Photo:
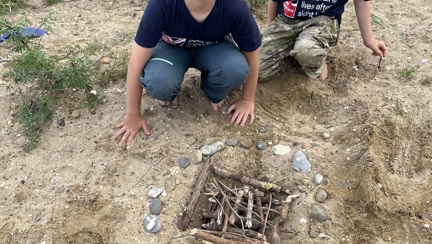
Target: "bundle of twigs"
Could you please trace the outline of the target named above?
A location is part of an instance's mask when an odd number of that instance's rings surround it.
[[[257,180],[231,173],[225,170],[212,166],[209,158],[205,164],[198,179],[193,193],[186,209],[178,224],[179,230],[186,230],[196,208],[199,197],[202,194],[208,198],[208,207],[202,210],[202,228],[192,230],[191,235],[211,243],[226,244],[233,244],[240,243],[245,244],[268,243],[265,234],[266,229],[272,228],[272,243],[280,243],[280,239],[278,233],[279,226],[286,220],[288,213],[288,201],[282,202],[277,200],[272,194],[281,193],[290,194],[286,188],[273,184],[265,182],[261,182]],[[210,182],[206,182],[210,171],[216,175],[234,181],[226,184],[215,177]],[[241,183],[241,186],[236,186],[234,182]],[[288,200],[295,196],[288,196]],[[277,216],[272,219],[270,216]],[[277,205],[280,210],[276,210]]]

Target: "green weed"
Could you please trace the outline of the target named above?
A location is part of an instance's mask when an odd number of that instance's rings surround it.
[[[398,70],[399,75],[404,78],[408,80],[412,80],[415,76],[416,70],[414,67],[408,67]]]
[[[396,103],[393,109],[395,110],[393,111],[397,114],[395,115],[403,115],[403,110],[401,102],[398,98],[396,101]]]

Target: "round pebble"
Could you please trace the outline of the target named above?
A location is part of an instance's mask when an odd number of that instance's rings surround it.
[[[161,230],[162,227],[162,223],[159,218],[155,215],[151,215],[153,214],[146,216],[144,220],[144,230],[150,233],[156,233]]]
[[[159,215],[161,213],[162,209],[162,202],[159,198],[155,198],[151,200],[150,207],[150,213],[154,215]]]
[[[202,152],[199,150],[194,150],[190,155],[191,163],[198,163],[202,161],[202,156],[203,158]]]
[[[321,189],[316,193],[315,200],[318,202],[322,203],[326,200],[328,196],[326,191],[323,189]]]
[[[326,221],[328,218],[327,210],[320,204],[318,203],[314,203],[311,208],[310,210],[312,218],[316,219],[317,221],[322,222]]]
[[[267,143],[266,143],[262,141],[258,141],[256,144],[257,149],[259,150],[263,150],[268,147]]]
[[[314,178],[314,183],[317,185],[321,184],[324,178],[321,174],[319,174],[319,173],[315,175]]]
[[[240,140],[239,144],[241,145],[239,146],[245,149],[250,149],[248,148],[252,147],[253,143],[251,140],[247,139],[244,139]]]
[[[191,160],[187,157],[182,157],[181,159],[180,157],[179,164],[180,168],[185,168],[189,166],[191,162]]]
[[[78,110],[74,110],[71,115],[72,117],[76,119],[80,117],[81,114],[80,113]]]
[[[301,151],[297,151],[294,156],[293,161],[293,168],[303,173],[309,173],[311,170],[311,165],[309,161],[307,159],[305,154]]]
[[[200,148],[200,152],[201,151],[203,156],[211,156],[215,154],[217,152],[223,149],[224,147],[224,143],[220,141],[218,141],[210,145],[206,145]]]
[[[166,191],[171,192],[174,190],[175,190],[176,186],[176,177],[173,175],[168,176],[165,180],[165,187]]]
[[[229,146],[233,147],[237,146],[239,142],[238,141],[237,139],[233,139],[229,138],[231,139],[227,139],[225,143],[228,147]]]

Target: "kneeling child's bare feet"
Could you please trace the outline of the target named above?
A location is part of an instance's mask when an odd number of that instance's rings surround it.
[[[163,107],[165,107],[169,106],[174,109],[178,109],[180,105],[179,102],[178,96],[172,101],[167,101],[159,100],[159,104]]]
[[[214,111],[218,111],[221,107],[222,109],[223,102],[224,104],[225,99],[222,100],[218,103],[214,103],[210,101],[211,107],[212,107]]]
[[[323,81],[327,78],[328,74],[328,70],[326,62],[325,61],[321,68],[321,73],[319,77],[320,80]]]

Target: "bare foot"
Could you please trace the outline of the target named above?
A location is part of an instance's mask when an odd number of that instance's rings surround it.
[[[222,106],[224,102],[226,99],[221,100],[219,103],[214,103],[210,101],[211,107],[212,107],[214,111],[218,111]]]
[[[321,68],[321,75],[320,73],[319,78],[322,82],[323,81],[327,78],[328,74],[328,70],[326,62],[325,61]]]
[[[171,101],[167,101],[159,100],[159,104],[163,107],[165,107],[169,106],[174,109],[178,109],[180,105],[179,102],[178,95],[174,100],[170,102]]]

